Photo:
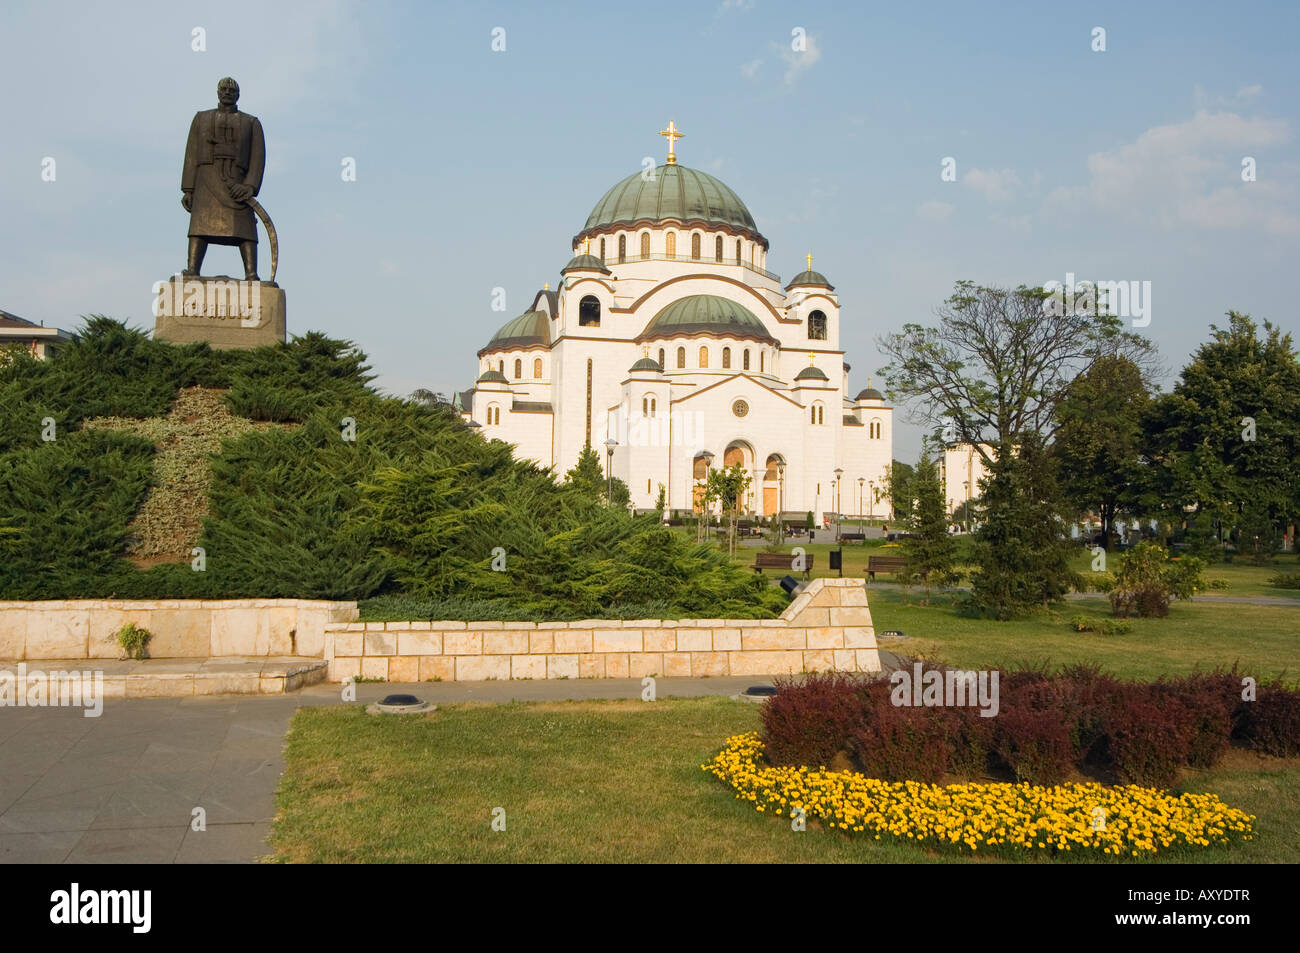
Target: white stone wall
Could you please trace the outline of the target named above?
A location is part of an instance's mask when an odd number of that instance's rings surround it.
[[[153,634],[146,650],[152,658],[202,658],[228,656],[324,656],[327,624],[345,623],[358,618],[357,603],[290,599],[243,599],[235,600],[74,600],[19,602],[0,602],[0,659],[26,660],[47,659],[116,659],[123,654],[115,635],[126,623],[134,623]]]
[[[506,679],[688,677],[786,674],[817,671],[879,672],[881,665],[863,579],[814,579],[778,619],[600,620],[542,623],[498,622],[358,622],[331,626],[328,633],[329,678],[334,682],[360,676],[398,682]]]

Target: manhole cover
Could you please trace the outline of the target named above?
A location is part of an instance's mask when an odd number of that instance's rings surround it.
[[[390,694],[380,702],[367,706],[367,714],[406,714],[426,712],[436,710],[435,706],[410,694]]]

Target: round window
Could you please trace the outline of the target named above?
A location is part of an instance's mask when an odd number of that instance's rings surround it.
[[[742,400],[736,400],[733,404],[732,409],[735,416],[739,418],[742,418],[747,415],[749,409],[746,401]]]

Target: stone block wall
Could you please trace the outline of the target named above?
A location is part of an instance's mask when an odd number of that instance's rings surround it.
[[[147,650],[151,658],[202,658],[228,656],[301,656],[321,658],[327,653],[327,628],[355,620],[359,614],[356,603],[289,599],[243,599],[235,600],[93,600],[0,602],[0,659],[26,660],[49,659],[116,659],[122,654],[115,633],[131,621],[153,633]]]
[[[332,682],[359,676],[401,682],[501,679],[685,677],[782,674],[827,670],[879,672],[880,661],[863,579],[814,579],[777,620],[692,619],[688,620],[592,620],[536,623],[508,622],[407,621],[330,624],[326,629],[326,656]]]

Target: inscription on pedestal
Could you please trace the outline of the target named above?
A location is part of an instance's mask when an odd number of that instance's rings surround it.
[[[270,282],[241,280],[228,277],[185,277],[178,274],[154,285],[155,339],[181,344],[205,341],[215,348],[251,348],[282,343],[287,339],[284,290]]]

